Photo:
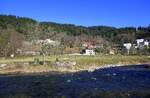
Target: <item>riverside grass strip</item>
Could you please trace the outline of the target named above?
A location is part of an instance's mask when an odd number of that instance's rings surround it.
[[[18,57],[11,59],[12,58],[0,59],[0,64],[7,64],[9,65],[3,68],[0,68],[0,73],[4,74],[7,73],[14,73],[18,72],[25,73],[30,73],[47,72],[53,71],[64,72],[75,72],[85,70],[94,70],[100,68],[102,68],[108,65],[114,65],[119,66],[135,64],[150,64],[150,57],[146,56],[131,56],[115,55],[105,56],[101,55],[91,56],[73,56],[63,55],[59,56],[47,56],[46,55],[45,60],[49,62],[49,64],[41,65],[33,65],[27,62],[33,62],[34,60],[34,58],[39,58],[40,61],[44,60],[42,56],[28,57]],[[76,65],[67,67],[62,67],[54,65],[53,62],[57,61],[56,60],[57,57],[59,61],[75,61],[76,63]],[[25,63],[28,63],[26,66]]]

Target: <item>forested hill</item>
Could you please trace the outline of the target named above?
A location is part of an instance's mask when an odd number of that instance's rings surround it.
[[[0,15],[0,38],[1,42],[7,39],[8,35],[13,32],[13,35],[17,35],[22,39],[29,40],[33,40],[49,38],[56,40],[68,39],[79,38],[81,39],[79,40],[87,40],[95,38],[101,38],[108,41],[109,42],[117,43],[132,42],[136,39],[139,38],[150,38],[150,26],[144,27],[137,27],[139,28],[134,27],[130,27],[118,28],[107,26],[94,26],[88,27],[82,26],[78,26],[71,24],[62,24],[51,22],[39,22],[33,19],[28,18],[24,17],[20,17],[11,15]]]

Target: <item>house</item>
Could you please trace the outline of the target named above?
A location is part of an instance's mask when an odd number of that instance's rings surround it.
[[[137,42],[137,46],[141,46],[139,45],[145,46],[149,46],[149,41],[147,40],[141,39],[137,39],[136,42]]]
[[[81,53],[84,55],[95,55],[95,53],[94,49],[96,48],[95,45],[94,45],[90,42],[84,42],[82,45],[83,49],[84,48]]]
[[[89,44],[86,43],[82,44],[82,47],[88,47],[88,45]]]
[[[144,39],[138,39],[136,40],[137,48],[143,48],[145,46],[149,47],[149,41]]]
[[[52,39],[46,39],[44,40],[39,40],[38,39],[37,44],[43,44],[47,45],[48,44],[53,46],[57,46],[60,45],[60,42],[51,40]]]
[[[82,44],[82,47],[90,49],[96,48],[97,47],[89,42],[86,42]]]
[[[136,39],[137,46],[141,45],[144,41],[144,39]]]
[[[95,51],[92,49],[86,49],[84,54],[82,55],[95,55]]]
[[[127,50],[128,55],[129,54],[132,44],[130,43],[124,43],[123,45]]]
[[[127,50],[131,50],[130,49],[132,45],[131,43],[124,43],[123,45]]]
[[[144,46],[149,46],[149,42],[147,40],[145,41],[144,42]]]

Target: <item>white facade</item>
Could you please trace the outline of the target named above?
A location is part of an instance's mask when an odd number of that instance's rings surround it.
[[[142,39],[138,39],[136,40],[137,44],[138,47],[143,46],[149,46],[149,41]]]
[[[86,48],[84,56],[85,55],[95,55],[95,51],[93,50],[87,49]]]
[[[149,42],[148,41],[144,41],[144,45],[147,46],[149,46]]]
[[[139,44],[144,42],[144,39],[137,39],[137,41],[136,39],[137,45],[141,45]]]
[[[126,43],[122,45],[128,50],[130,50],[130,49],[132,45],[131,43]]]
[[[61,42],[50,40],[52,39],[47,39],[43,40],[38,40],[37,43],[40,44],[41,44],[41,43],[46,45],[49,44],[55,46],[59,45],[60,43]]]

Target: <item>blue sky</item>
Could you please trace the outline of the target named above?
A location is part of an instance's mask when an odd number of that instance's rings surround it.
[[[88,26],[101,25],[113,26],[117,27],[134,26],[146,26],[150,24],[150,0],[0,0],[0,14],[8,14],[26,17],[29,17],[35,19],[39,21],[48,21],[62,23],[66,23],[80,25]]]

